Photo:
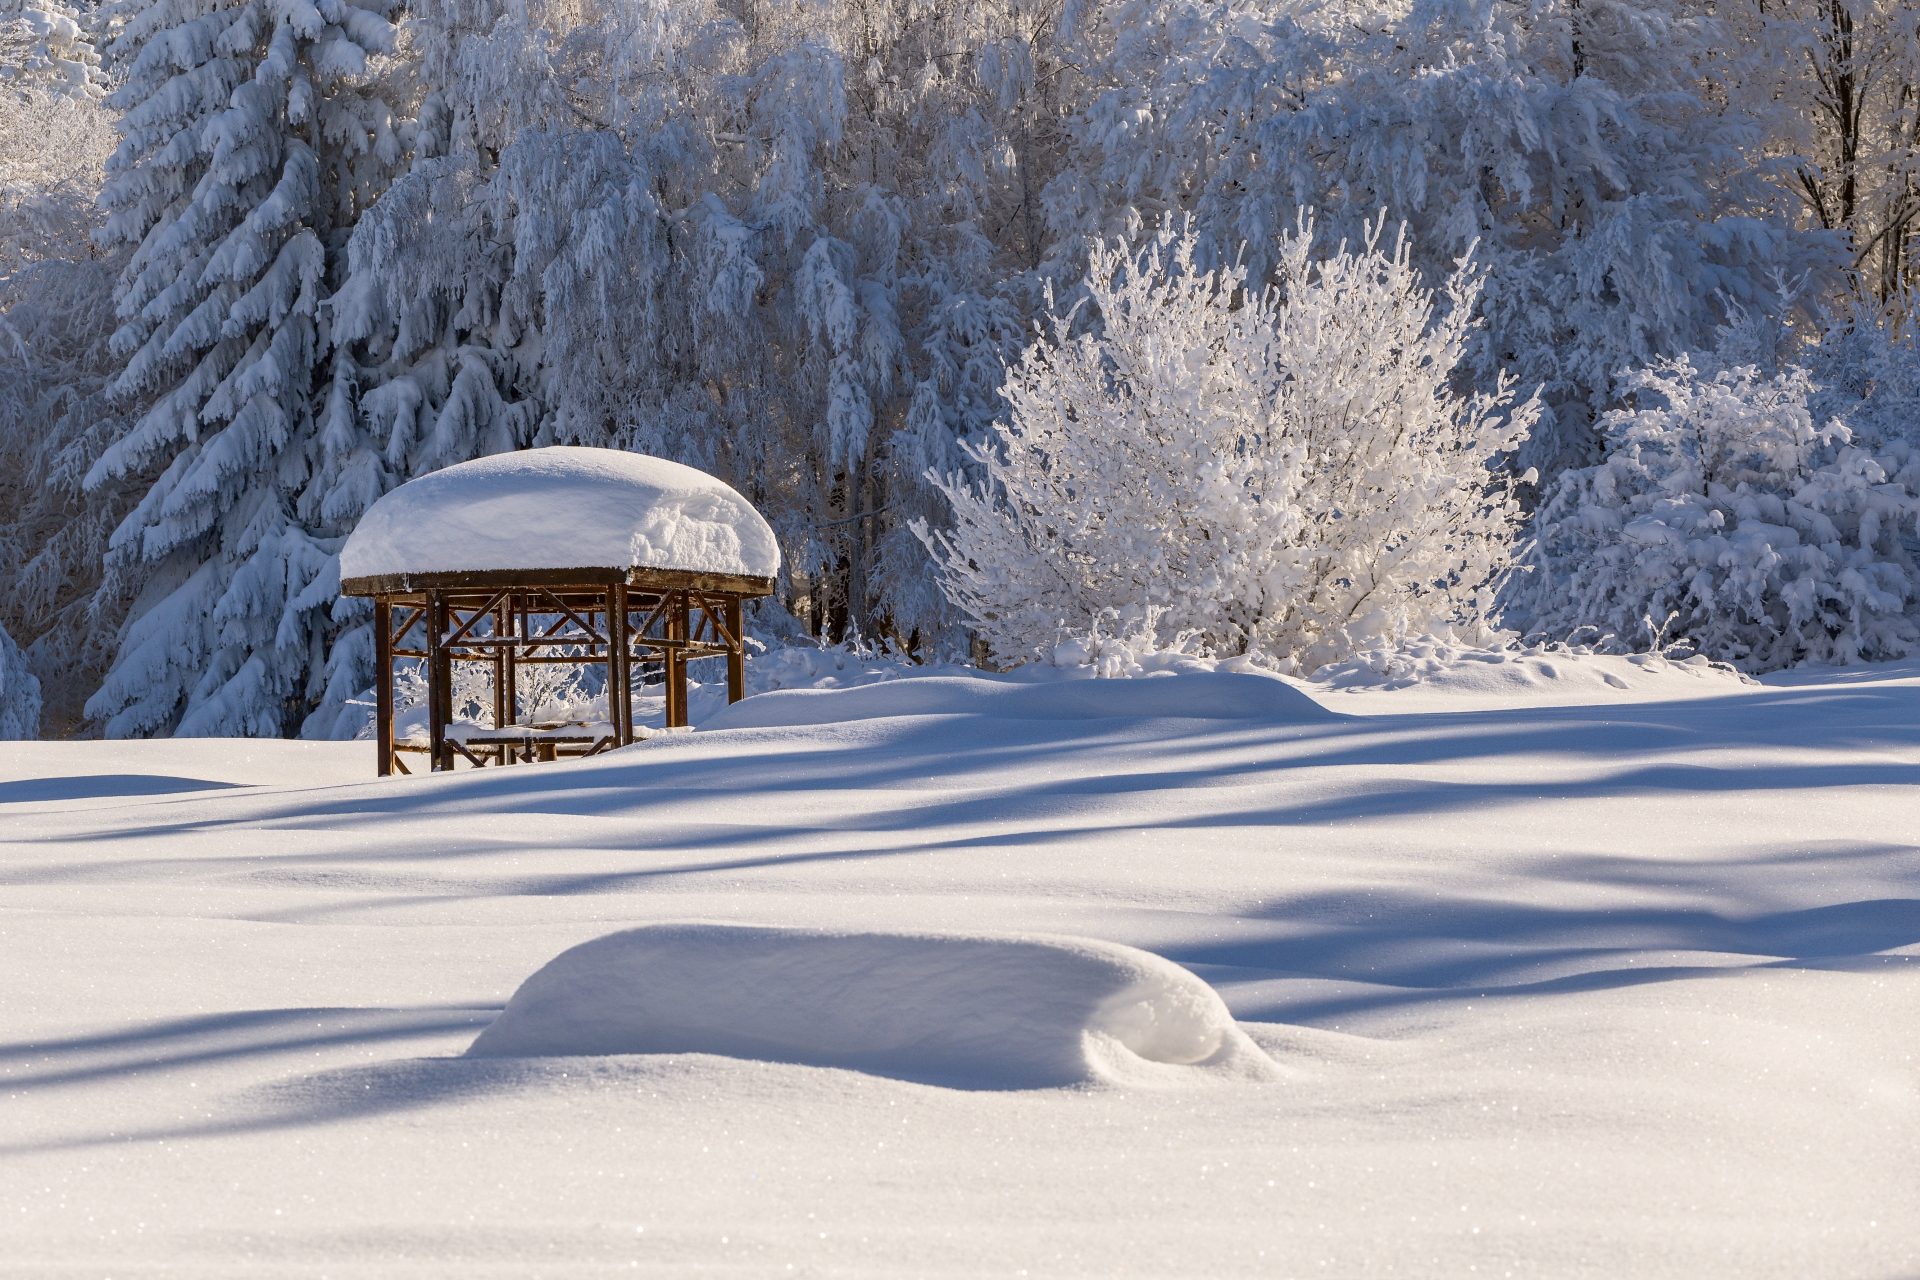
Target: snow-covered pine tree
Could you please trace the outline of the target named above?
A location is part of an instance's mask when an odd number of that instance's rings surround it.
[[[1661,640],[1687,639],[1710,657],[1761,672],[1802,662],[1833,664],[1901,658],[1920,643],[1920,629],[1907,613],[1920,595],[1920,576],[1901,539],[1920,522],[1920,456],[1903,441],[1876,452],[1856,446],[1850,429],[1836,418],[1818,424],[1808,411],[1811,380],[1797,365],[1769,377],[1749,365],[1704,376],[1684,356],[1626,377],[1642,407],[1610,413],[1602,422],[1609,448],[1600,465],[1566,472],[1550,487],[1537,519],[1533,572],[1518,593],[1515,620],[1537,632],[1596,643],[1608,638],[1636,649]]]
[[[781,534],[790,575],[781,595],[816,631],[957,637],[907,521],[943,511],[923,472],[953,463],[953,440],[983,434],[1000,406],[996,390],[1038,293],[1022,275],[1042,258],[1046,229],[1037,194],[1056,164],[1059,121],[1077,78],[1052,52],[1057,13],[1022,0],[932,3],[685,3],[669,5],[423,5],[411,40],[423,93],[415,168],[360,225],[334,315],[342,350],[327,415],[327,457],[302,503],[312,519],[349,520],[394,482],[467,457],[536,442],[613,445],[671,457],[719,474],[751,497]],[[354,629],[336,647],[326,701],[305,732],[331,732],[332,713],[369,678],[367,633]]]
[[[30,740],[39,736],[42,699],[39,682],[28,668],[25,655],[4,628],[0,626],[0,741]]]
[[[112,537],[113,562],[141,582],[112,670],[86,708],[110,735],[279,735],[296,727],[319,686],[331,592],[321,576],[343,530],[307,527],[292,508],[320,453],[313,407],[325,384],[328,342],[322,305],[345,234],[403,156],[370,62],[394,46],[389,0],[122,0],[115,13],[122,25],[105,52],[126,78],[112,102],[123,110],[123,143],[110,165],[105,239],[135,246],[118,291],[118,395],[151,398],[151,408],[94,464],[87,482],[96,487],[149,468],[160,474]]]
[[[1310,226],[1278,243],[1275,288],[1251,287],[1242,268],[1197,269],[1194,233],[1165,226],[1138,255],[1121,245],[1096,248],[1085,281],[1098,326],[1076,330],[1074,310],[1054,314],[1003,389],[1011,409],[993,447],[970,449],[987,478],[938,477],[956,518],[950,531],[915,526],[937,562],[942,586],[1002,662],[1028,660],[1116,615],[1124,625],[1150,619],[1169,640],[1182,634],[1218,655],[1251,654],[1289,670],[1313,670],[1381,639],[1475,623],[1488,610],[1511,553],[1519,512],[1499,463],[1521,440],[1537,405],[1513,403],[1510,381],[1491,394],[1459,395],[1451,381],[1472,329],[1478,276],[1465,266],[1447,280],[1444,310],[1418,281],[1405,240],[1383,252],[1376,223],[1361,246],[1342,245],[1316,262]]]

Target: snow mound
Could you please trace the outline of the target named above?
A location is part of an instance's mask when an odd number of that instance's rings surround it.
[[[1165,958],[1118,944],[1075,937],[925,933],[841,933],[793,928],[690,923],[649,926],[602,937],[565,951],[529,978],[466,1052],[469,1057],[698,1053],[836,1067],[972,1088],[1041,1088],[1100,1082],[1142,1083],[1278,1078],[1279,1068],[1238,1028],[1220,997],[1202,980]]]
[[[1754,681],[1725,664],[1712,663],[1704,656],[1669,657],[1653,653],[1607,654],[1558,643],[1486,648],[1431,636],[1364,653],[1349,661],[1320,668],[1303,685],[1312,690],[1355,692],[1414,690],[1522,701],[1599,702],[1673,697],[1696,698],[1720,692],[1737,692]]]
[[[362,518],[341,551],[340,572],[347,579],[389,574],[514,569],[639,567],[758,577],[775,577],[781,560],[773,530],[747,500],[723,482],[686,465],[625,451],[569,446],[555,446],[498,454],[449,467],[410,481],[377,500]]]
[[[1226,673],[1196,673],[1145,679],[1075,680],[1038,684],[965,675],[904,678],[847,689],[790,689],[756,695],[713,715],[700,726],[704,730],[805,726],[898,716],[968,714],[1027,720],[1074,720],[1145,717],[1211,719],[1255,719],[1306,722],[1338,718],[1296,688],[1272,677]]]

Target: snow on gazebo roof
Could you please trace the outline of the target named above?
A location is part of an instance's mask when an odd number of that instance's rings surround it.
[[[343,581],[412,574],[561,569],[652,570],[771,579],[777,574],[781,556],[772,529],[748,501],[728,485],[696,469],[664,459],[613,449],[557,446],[497,454],[452,466],[409,481],[373,503],[340,551],[340,570]]]

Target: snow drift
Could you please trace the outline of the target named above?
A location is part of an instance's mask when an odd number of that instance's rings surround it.
[[[1664,652],[1608,653],[1562,642],[1485,647],[1431,634],[1360,653],[1348,662],[1328,665],[1314,672],[1307,685],[1324,693],[1414,692],[1443,695],[1470,695],[1483,705],[1547,704],[1572,705],[1670,698],[1690,699],[1739,692],[1756,682],[1728,665],[1675,645]]]
[[[650,926],[605,936],[565,951],[527,980],[467,1052],[470,1057],[699,1053],[847,1068],[965,1087],[1036,1088],[1102,1081],[1137,1083],[1215,1078],[1272,1079],[1279,1069],[1237,1026],[1213,988],[1173,962],[1123,945],[1074,937],[924,933],[838,933],[804,929],[692,923]]]
[[[491,455],[418,477],[383,496],[367,511],[341,551],[341,578],[420,572],[593,567],[640,567],[771,578],[779,571],[780,553],[772,530],[748,501],[725,483],[683,464],[619,450],[555,446]]]
[[[973,714],[1013,719],[1056,720],[1140,717],[1215,719],[1257,719],[1309,722],[1339,718],[1294,687],[1271,677],[1225,673],[1196,673],[1134,680],[1080,680],[1041,684],[960,676],[909,678],[849,689],[776,691],[753,696],[704,720],[702,730],[803,726],[910,715]]]

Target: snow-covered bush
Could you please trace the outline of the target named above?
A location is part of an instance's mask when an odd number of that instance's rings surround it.
[[[1373,637],[1434,629],[1480,612],[1507,565],[1517,511],[1498,461],[1521,441],[1537,408],[1513,402],[1510,384],[1491,394],[1461,395],[1450,380],[1470,331],[1479,278],[1463,264],[1447,282],[1444,310],[1410,268],[1406,239],[1382,252],[1376,223],[1366,243],[1314,260],[1312,228],[1304,223],[1280,243],[1277,287],[1250,287],[1241,269],[1196,270],[1193,235],[1166,226],[1137,254],[1113,245],[1093,252],[1086,286],[1098,327],[1076,329],[1077,311],[1056,312],[1002,388],[1010,409],[995,446],[970,450],[986,478],[939,477],[956,519],[950,532],[917,527],[938,563],[941,585],[1002,662],[1036,658],[1110,613],[1124,622],[1153,608],[1165,634],[1188,633],[1214,654],[1258,653],[1288,669],[1310,669],[1345,657]]]
[[[1683,635],[1708,656],[1755,672],[1803,661],[1821,664],[1900,658],[1920,642],[1920,630],[1908,614],[1920,593],[1920,581],[1899,534],[1920,519],[1920,457],[1903,441],[1875,453],[1854,444],[1852,431],[1837,418],[1818,424],[1808,409],[1812,380],[1799,366],[1768,378],[1749,366],[1702,376],[1685,357],[1633,373],[1626,380],[1641,404],[1603,419],[1608,451],[1599,465],[1565,472],[1551,485],[1539,516],[1532,578],[1517,585],[1515,614],[1535,632],[1563,636],[1588,627],[1640,646]]]
[[[1841,416],[1861,444],[1878,446],[1901,440],[1920,447],[1920,327],[1896,307],[1877,307],[1857,302],[1828,324],[1818,344],[1807,349],[1801,356],[1818,386],[1808,405],[1817,418]]]
[[[81,101],[101,98],[105,93],[106,77],[100,68],[101,60],[77,10],[53,0],[0,0],[0,89],[37,89]]]
[[[0,628],[0,741],[26,740],[38,737],[42,702],[39,681],[28,669],[24,654],[4,628]]]

